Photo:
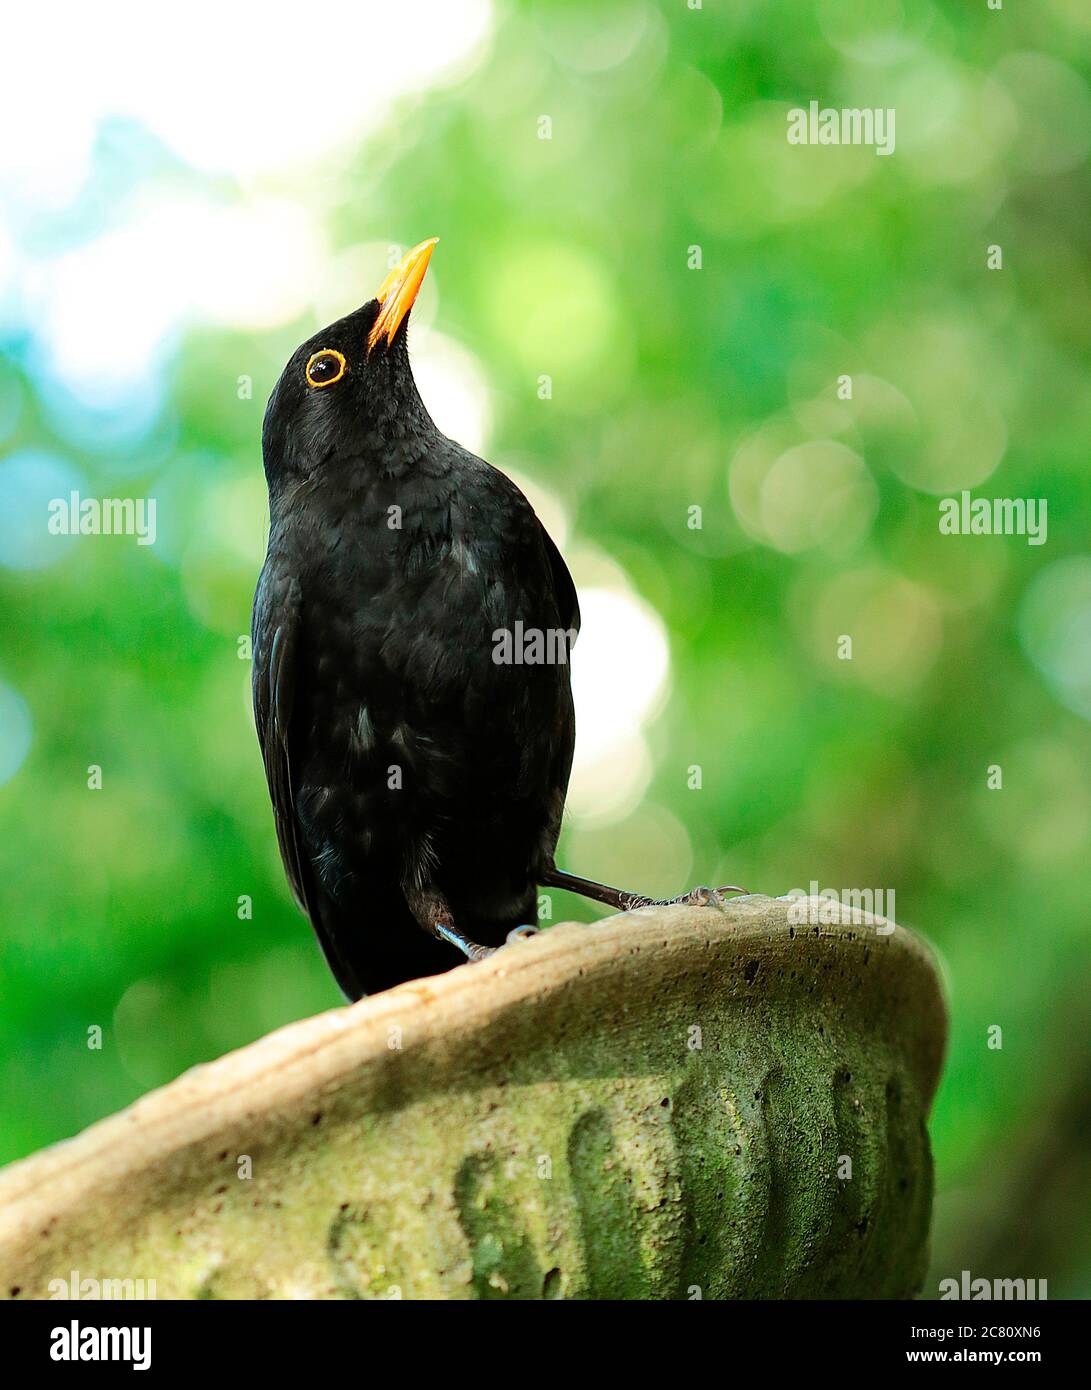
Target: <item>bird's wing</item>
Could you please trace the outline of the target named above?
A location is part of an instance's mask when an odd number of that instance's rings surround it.
[[[576,589],[570,573],[564,560],[545,527],[539,521],[539,526],[548,560],[550,565],[559,615],[566,630],[579,632],[581,619]]]
[[[253,659],[253,695],[256,727],[270,793],[279,847],[291,889],[300,908],[314,920],[313,883],[309,861],[300,842],[300,829],[294,803],[290,746],[290,731],[295,689],[295,664],[298,656],[301,599],[298,579],[282,574],[271,556],[260,577],[254,608],[252,635]]]

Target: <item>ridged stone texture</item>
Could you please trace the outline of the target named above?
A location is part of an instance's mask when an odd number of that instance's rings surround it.
[[[589,926],[563,924],[487,959],[292,1026],[184,1076],[79,1136],[0,1172],[0,1275],[4,1297],[45,1297],[53,1279],[154,1280],[158,1298],[599,1298],[908,1297],[919,1289],[926,1263],[933,1178],[926,1124],[947,1034],[944,1003],[931,955],[912,934],[841,908],[838,921],[800,925],[807,904],[751,895],[717,907],[646,909]]]

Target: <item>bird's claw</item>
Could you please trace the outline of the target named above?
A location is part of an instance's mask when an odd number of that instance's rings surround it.
[[[712,906],[722,910],[726,905],[724,895],[728,893],[746,895],[749,890],[733,885],[725,885],[714,889],[703,886],[696,887],[678,901],[684,905],[701,906]]]
[[[711,905],[722,908],[725,904],[723,895],[728,894],[749,895],[749,891],[744,888],[732,885],[725,885],[712,890],[711,889],[709,901]]]
[[[468,962],[475,963],[484,960],[502,948],[482,946],[475,943],[467,942],[464,949]],[[527,924],[515,928],[507,934],[504,944],[512,944],[539,934],[539,929],[536,925]]]

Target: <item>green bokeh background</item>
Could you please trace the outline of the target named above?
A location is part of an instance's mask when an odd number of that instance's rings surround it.
[[[488,49],[463,80],[401,100],[383,129],[326,174],[324,227],[335,251],[437,235],[438,328],[475,355],[490,390],[489,452],[564,501],[570,542],[612,557],[666,626],[671,655],[670,697],[648,730],[655,772],[638,806],[613,824],[569,826],[560,859],[574,870],[662,894],[699,882],[738,882],[773,895],[810,884],[895,889],[898,918],[937,945],[952,1000],[951,1054],[931,1126],[938,1169],[933,1273],[1048,1278],[1050,1296],[1091,1296],[1091,1011],[1087,871],[1091,826],[1091,444],[1088,17],[1077,0],[991,10],[978,4],[615,4],[499,5]],[[1,789],[0,1161],[69,1135],[191,1066],[340,1001],[280,870],[239,652],[261,556],[260,422],[265,396],[314,316],[256,335],[192,329],[177,346],[164,413],[126,459],[58,437],[47,390],[18,325],[4,338],[5,454],[46,447],[78,467],[88,496],[156,496],[161,543],[80,539],[40,570],[0,569],[0,680],[26,704],[32,732],[28,756]],[[785,112],[814,98],[824,105],[897,108],[897,151],[789,146]],[[1047,498],[1049,539],[939,535],[937,499],[966,488],[978,496]],[[197,181],[167,151],[104,131],[95,175],[122,197],[159,176]],[[387,268],[376,259],[337,312],[368,296]],[[558,899],[554,918],[594,916],[589,904]],[[87,790],[88,765],[103,767],[103,790]],[[237,398],[241,374],[253,376],[253,400]],[[310,181],[279,192],[306,202]]]

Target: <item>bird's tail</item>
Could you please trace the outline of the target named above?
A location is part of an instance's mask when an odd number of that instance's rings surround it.
[[[460,963],[463,958],[456,948],[427,934],[413,916],[399,890],[371,892],[348,904],[338,904],[322,893],[310,918],[324,955],[336,981],[350,1002],[411,979],[440,973]]]

